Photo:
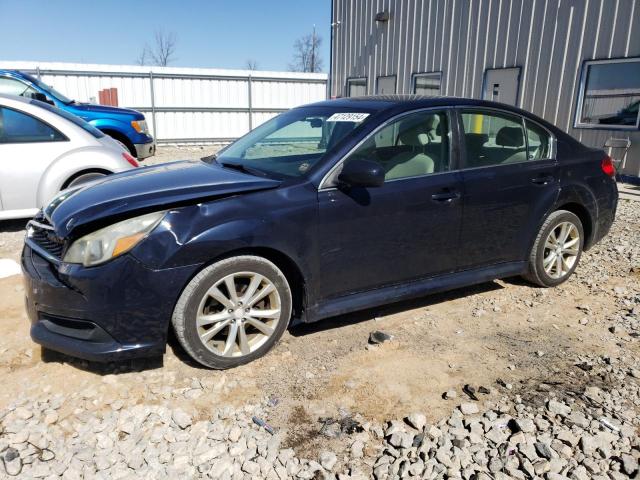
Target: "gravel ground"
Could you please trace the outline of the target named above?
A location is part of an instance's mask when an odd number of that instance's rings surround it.
[[[157,148],[156,156],[145,159],[140,162],[141,166],[144,166],[178,160],[198,160],[203,157],[215,153],[220,149],[222,145],[190,146],[182,146],[162,145]]]
[[[617,220],[609,237],[584,255],[575,277],[556,289],[536,289],[518,280],[499,281],[292,329],[266,358],[228,372],[210,372],[191,363],[173,340],[163,359],[123,364],[96,365],[38,349],[29,341],[19,276],[0,279],[0,372],[4,388],[0,390],[0,478],[274,478],[348,478],[603,479],[638,478],[640,379],[640,203],[620,202]],[[19,222],[0,225],[0,258],[18,258],[23,231]],[[201,150],[167,149],[158,158],[200,158]],[[394,338],[380,345],[368,345],[369,333],[375,330],[387,332]]]

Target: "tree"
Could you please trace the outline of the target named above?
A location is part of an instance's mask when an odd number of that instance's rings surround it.
[[[149,47],[145,46],[140,53],[136,59],[136,64],[142,66],[149,64],[149,62],[150,58],[148,48]]]
[[[166,32],[162,29],[155,31],[154,38],[154,44],[151,48],[147,43],[135,61],[139,65],[149,65],[166,66],[176,58],[174,58],[177,42],[177,38],[174,32]]]
[[[248,70],[257,70],[258,68],[258,64],[257,60],[253,59],[247,59],[245,63],[245,69]]]
[[[296,40],[294,44],[294,49],[293,60],[289,67],[292,71],[307,72],[313,73],[322,71],[323,63],[319,50],[322,43],[322,38],[316,34],[315,25],[312,33],[304,36]]]

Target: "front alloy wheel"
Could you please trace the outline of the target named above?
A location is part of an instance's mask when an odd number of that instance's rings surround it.
[[[274,284],[267,278],[256,272],[241,272],[228,275],[212,286],[203,297],[198,308],[196,323],[200,339],[204,346],[217,355],[225,357],[237,357],[250,354],[263,345],[274,333],[282,313],[280,296]]]
[[[530,254],[528,272],[524,277],[533,283],[545,287],[557,286],[567,280],[575,270],[581,257],[584,243],[584,232],[582,224],[579,218],[571,212],[563,210],[559,210],[549,215],[538,233]]]
[[[263,258],[251,256],[241,256],[223,260],[205,269],[188,284],[175,307],[173,318],[173,323],[178,339],[190,356],[205,366],[222,369],[234,367],[246,363],[263,355],[276,343],[286,329],[291,313],[291,293],[286,278],[274,264]]]

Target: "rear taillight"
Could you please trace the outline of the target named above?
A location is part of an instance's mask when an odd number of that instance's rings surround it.
[[[139,165],[137,161],[133,156],[126,152],[122,152],[122,155],[125,160],[134,167],[139,167]]]
[[[601,167],[603,172],[610,177],[614,177],[616,172],[615,169],[615,165],[614,167],[613,161],[610,156],[607,155],[602,161],[601,163]]]

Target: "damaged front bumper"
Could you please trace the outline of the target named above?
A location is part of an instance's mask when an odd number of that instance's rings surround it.
[[[93,361],[113,361],[162,355],[165,350],[168,327],[175,303],[182,289],[196,268],[192,266],[156,270],[147,267],[131,255],[125,255],[99,266],[89,267],[50,261],[26,244],[22,254],[22,267],[24,272],[26,309],[31,322],[31,336],[34,341],[46,348],[76,357]]]

